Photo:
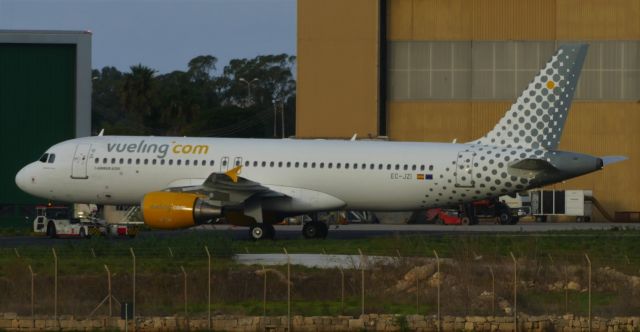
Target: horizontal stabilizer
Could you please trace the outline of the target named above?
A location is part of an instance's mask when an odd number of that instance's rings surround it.
[[[601,157],[604,166],[611,164],[612,164],[623,161],[629,159],[625,156],[603,156],[605,157]]]
[[[511,168],[530,171],[536,171],[555,170],[556,168],[549,162],[545,160],[541,159],[535,159],[527,158],[529,159],[524,159],[517,162],[509,166]]]

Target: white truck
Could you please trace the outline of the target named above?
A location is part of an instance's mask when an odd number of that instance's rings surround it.
[[[94,221],[88,218],[76,218],[72,216],[68,207],[64,206],[36,206],[36,216],[33,223],[33,233],[46,235],[52,238],[65,237],[73,237],[86,238],[95,235],[101,235],[103,232],[102,228]]]

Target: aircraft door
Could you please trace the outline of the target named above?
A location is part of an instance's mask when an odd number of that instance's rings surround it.
[[[234,162],[233,167],[236,167],[242,165],[242,159],[244,158],[240,157],[236,157],[235,159],[234,157]]]
[[[459,153],[457,158],[456,181],[456,187],[474,187],[473,172],[473,162],[474,156],[472,151],[463,151]]]
[[[228,171],[229,169],[229,157],[225,157],[227,156],[221,158],[220,167],[220,173],[224,173]]]
[[[90,144],[78,144],[75,151],[72,163],[72,169],[71,178],[76,179],[88,179],[87,172],[87,165],[89,157]]]

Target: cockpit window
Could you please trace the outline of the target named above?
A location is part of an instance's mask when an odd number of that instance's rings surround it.
[[[43,154],[39,160],[41,162],[46,163],[48,158],[48,153],[44,153],[46,154]]]
[[[54,163],[55,159],[55,154],[50,154],[48,159],[48,163]]]

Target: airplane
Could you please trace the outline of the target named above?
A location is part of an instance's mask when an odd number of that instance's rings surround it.
[[[274,225],[288,216],[343,209],[378,211],[405,211],[457,205],[488,198],[493,198],[551,184],[600,170],[606,165],[625,160],[623,156],[599,157],[557,150],[588,47],[584,44],[565,44],[560,46],[492,130],[482,137],[467,143],[402,142],[349,140],[252,139],[171,137],[95,136],[68,140],[50,147],[40,158],[21,169],[14,178],[18,188],[30,194],[53,201],[100,204],[140,204],[145,223],[154,229],[179,229],[207,223],[222,216],[231,224],[249,227],[252,239],[274,238]],[[328,226],[317,219],[303,224],[302,233],[307,238],[327,237]]]

